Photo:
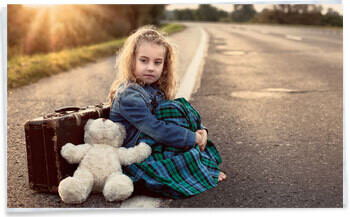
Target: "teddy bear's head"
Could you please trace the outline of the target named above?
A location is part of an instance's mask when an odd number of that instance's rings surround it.
[[[120,123],[116,123],[110,120],[102,118],[98,118],[100,119],[89,119],[85,126],[84,131],[85,129],[84,139],[85,143],[92,144],[105,144],[110,145],[116,148],[121,147],[125,138],[126,138],[126,131],[124,126]]]

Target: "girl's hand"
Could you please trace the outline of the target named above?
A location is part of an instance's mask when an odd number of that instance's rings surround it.
[[[200,151],[204,151],[205,148],[207,143],[207,131],[203,129],[204,130],[197,130],[196,133],[197,136],[197,132],[202,138],[202,139],[200,143],[196,143],[199,145]]]
[[[197,131],[195,132],[196,138],[196,139],[195,143],[199,145],[200,144],[201,144],[203,139],[201,134]]]

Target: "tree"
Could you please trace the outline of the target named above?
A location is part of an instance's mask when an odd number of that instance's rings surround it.
[[[165,6],[167,5],[151,5],[148,14],[148,23],[153,24],[151,25],[156,25],[156,26],[160,25],[160,20],[163,15],[165,11]]]
[[[199,6],[195,13],[196,20],[203,21],[218,21],[220,18],[217,12],[218,12],[217,8],[214,7],[210,5],[204,5],[204,4]]]
[[[324,25],[337,26],[343,26],[343,16],[341,16],[338,12],[333,10],[332,8],[328,8],[327,11],[327,13],[323,16],[322,20],[322,24]]]
[[[210,5],[200,5],[197,10],[189,9],[180,9],[182,10],[177,9],[173,11],[174,13],[174,19],[177,20],[188,20],[207,21],[218,21],[228,17],[228,13],[227,12],[222,10],[218,10],[217,8]]]
[[[174,19],[177,20],[195,20],[195,10],[189,9],[185,9],[181,10],[177,9],[175,10],[174,11]]]
[[[256,10],[255,10],[253,5],[252,4],[246,5],[248,4],[235,4],[234,6],[233,4],[232,20],[235,22],[246,22],[253,18],[256,14]]]
[[[274,6],[272,10],[267,9],[261,12],[257,20],[261,22],[268,23],[291,24],[315,25],[322,25],[322,5],[316,5],[309,4],[299,5],[297,4],[293,5],[279,4]]]

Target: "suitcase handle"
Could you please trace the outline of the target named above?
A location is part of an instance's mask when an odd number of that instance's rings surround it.
[[[70,111],[78,111],[81,109],[79,107],[69,106],[67,107],[63,107],[56,110],[55,111],[56,113],[60,113]]]

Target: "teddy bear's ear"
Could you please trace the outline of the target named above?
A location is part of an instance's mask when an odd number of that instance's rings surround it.
[[[93,119],[89,119],[85,125],[84,127],[84,131],[88,131],[87,130],[90,126],[94,120]]]

